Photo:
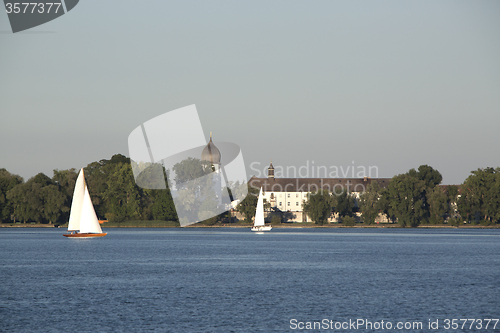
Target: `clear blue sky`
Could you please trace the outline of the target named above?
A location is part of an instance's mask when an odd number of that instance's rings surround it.
[[[84,0],[61,18],[22,33],[12,34],[5,11],[0,11],[0,166],[27,179],[41,171],[52,177],[52,169],[79,168],[117,153],[128,155],[127,140],[129,133],[143,122],[168,111],[191,104],[196,104],[206,136],[213,131],[215,140],[233,142],[241,145],[249,175],[251,162],[263,169],[272,159],[275,166],[302,166],[313,161],[315,166],[377,166],[381,177],[391,177],[423,164],[431,165],[443,174],[445,184],[460,184],[473,169],[500,165],[499,143],[500,139],[500,1],[121,1]]]

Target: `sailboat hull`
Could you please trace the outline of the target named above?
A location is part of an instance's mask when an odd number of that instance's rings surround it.
[[[272,226],[255,226],[251,228],[251,231],[258,231],[256,232],[263,231],[268,231],[272,230]]]
[[[98,237],[102,237],[107,235],[107,233],[78,233],[74,234],[64,234],[62,235],[66,237],[77,238],[85,238]]]

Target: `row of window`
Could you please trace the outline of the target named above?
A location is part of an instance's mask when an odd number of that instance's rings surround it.
[[[290,192],[289,194],[288,192],[287,197],[290,198],[291,196]],[[299,193],[296,193],[296,198],[300,197],[299,196]],[[275,196],[280,196],[281,198],[281,194],[282,193],[278,194]],[[262,193],[265,195],[265,192]],[[273,193],[270,194],[273,195]]]
[[[292,204],[289,202],[287,202],[287,206],[290,206]],[[282,202],[279,202],[279,206],[282,206]],[[299,202],[296,202],[296,206],[299,206]]]

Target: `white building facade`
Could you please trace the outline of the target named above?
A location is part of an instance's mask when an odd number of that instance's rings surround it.
[[[303,203],[308,200],[309,193],[322,189],[327,190],[334,194],[339,194],[345,191],[358,198],[360,194],[364,192],[369,184],[373,181],[377,181],[380,187],[387,187],[391,178],[371,178],[367,177],[361,178],[274,178],[274,168],[271,162],[268,171],[268,178],[262,178],[252,177],[248,182],[250,186],[258,190],[262,187],[265,202],[271,205],[267,212],[280,212],[285,213],[289,222],[310,222],[309,218],[303,211]],[[337,217],[335,214],[328,220],[331,222],[337,222]]]

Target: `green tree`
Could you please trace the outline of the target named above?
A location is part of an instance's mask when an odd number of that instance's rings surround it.
[[[365,192],[360,195],[359,202],[359,206],[362,216],[364,223],[370,225],[374,223],[377,217],[381,211],[381,207],[380,202],[382,196],[380,187],[377,181],[372,181],[367,187]]]
[[[207,163],[195,158],[190,157],[180,162],[175,164],[172,169],[175,173],[174,180],[177,188],[185,188],[191,190],[195,188],[197,184],[196,180],[202,177],[211,173],[212,169],[207,167]]]
[[[412,168],[408,173],[408,174],[416,177],[421,180],[425,182],[425,188],[422,195],[424,214],[421,222],[426,224],[429,223],[430,215],[431,217],[429,198],[430,194],[436,186],[440,184],[442,180],[442,176],[438,171],[427,165],[420,165],[416,173]]]
[[[65,204],[67,199],[64,193],[61,192],[58,185],[53,184],[42,187],[43,207],[43,214],[42,216],[44,220],[49,222],[49,224],[55,223],[59,220],[63,213],[68,213],[70,209]]]
[[[127,157],[121,154],[116,154],[112,156],[110,160],[101,160],[100,163],[104,165],[111,164],[130,164],[130,158]]]
[[[379,205],[381,212],[385,215],[386,215],[387,219],[393,223],[396,221],[396,217],[392,214],[392,212],[390,208],[390,203],[391,199],[390,197],[388,188],[384,188],[380,189],[380,196]]]
[[[335,205],[335,210],[339,215],[341,219],[346,216],[348,216],[353,217],[356,205],[356,204],[354,196],[347,192],[348,191],[344,191],[339,194],[334,196],[333,204]]]
[[[141,190],[136,184],[132,172],[130,163],[123,163],[119,162],[108,166],[108,177],[106,181],[107,187],[103,195],[106,201],[107,210],[106,217],[111,221],[121,222],[122,221],[141,218]]]
[[[470,222],[477,223],[482,220],[487,223],[498,223],[500,220],[500,168],[490,168],[480,169],[470,172],[472,173],[461,186],[461,193],[458,202],[458,208],[460,215]]]
[[[39,184],[43,187],[52,184],[52,180],[48,176],[43,173],[39,173],[31,179],[29,180],[31,181]]]
[[[252,219],[255,215],[258,198],[259,193],[259,189],[257,189],[248,185],[248,194],[244,200],[243,200],[237,205],[236,210],[244,215],[245,219],[245,222],[250,223],[252,222]]]
[[[150,190],[149,192],[152,197],[152,202],[151,209],[152,215],[155,220],[177,221],[177,216],[174,204],[169,189],[165,190]]]
[[[463,223],[463,220],[461,218],[457,217],[452,217],[448,220],[448,224],[451,226],[458,227]]]
[[[388,216],[394,216],[402,227],[410,226],[411,227],[416,227],[422,223],[429,223],[431,206],[429,201],[430,195],[435,187],[441,182],[442,176],[438,171],[427,165],[421,165],[417,170],[411,169],[405,174],[398,175],[392,178],[386,192],[382,194],[382,204],[388,205]],[[439,203],[434,204],[434,213],[439,215]],[[435,199],[438,199],[438,192],[435,192]]]
[[[116,205],[117,201],[110,196],[111,192],[119,190],[115,181],[110,181],[110,179],[118,181],[122,178],[128,180],[132,179],[135,185],[135,180],[131,171],[128,174],[128,176],[123,175],[120,179],[117,175],[113,175],[117,169],[124,165],[130,165],[130,159],[120,154],[112,155],[111,160],[103,159],[97,162],[93,162],[89,164],[84,168],[84,172],[86,181],[91,199],[98,217],[105,217],[110,213],[111,220],[118,221],[118,220],[123,221],[128,214],[122,209],[122,204]],[[113,188],[109,189],[109,184],[113,184]],[[115,205],[114,208],[110,205]]]
[[[30,206],[27,199],[26,193],[28,185],[26,183],[22,183],[15,186],[7,192],[6,197],[12,209],[12,215],[15,221],[19,220],[25,223],[31,218],[31,214]]]
[[[172,169],[175,174],[174,178],[175,184],[177,190],[174,198],[180,225],[186,225],[193,222],[206,220],[217,216],[220,212],[219,205],[221,198],[221,191],[220,187],[221,183],[220,174],[214,172],[208,163],[195,158],[190,157],[174,165]],[[208,222],[213,222],[213,219]]]
[[[341,221],[344,226],[355,226],[356,222],[355,218],[351,216],[344,216]]]
[[[54,174],[51,180],[52,184],[57,184],[60,188],[61,192],[66,196],[71,199],[73,195],[76,180],[78,176],[78,172],[73,168],[66,170],[56,170],[58,169],[53,170]]]
[[[443,224],[446,218],[446,216],[450,211],[450,203],[449,198],[447,194],[443,188],[435,186],[431,191],[428,196],[429,210],[430,215],[429,222],[431,224]]]
[[[19,184],[7,193],[7,197],[12,203],[14,210],[14,215],[26,223],[28,221],[35,221],[41,223],[43,219],[44,207],[44,199],[42,189],[42,184],[34,180],[36,176],[31,178],[25,184]],[[40,176],[37,180],[41,178]]]
[[[463,220],[459,215],[458,211],[457,206],[459,195],[459,186],[452,185],[448,185],[446,193],[448,198],[450,219],[451,221],[457,223],[457,227]]]
[[[54,174],[52,178],[52,183],[57,185],[59,190],[64,197],[64,203],[61,207],[61,214],[58,220],[65,221],[69,221],[69,216],[75,184],[78,176],[77,170],[73,168],[66,170],[53,170]]]
[[[108,185],[107,182],[109,174],[111,167],[106,167],[105,163],[96,162],[92,162],[84,168],[84,174],[90,196],[95,210],[98,217],[105,217],[108,210],[107,204],[105,200],[104,195],[106,193]]]
[[[388,192],[389,214],[396,216],[398,223],[401,227],[411,226],[409,227],[417,227],[425,217],[426,213],[424,206],[424,200],[425,196],[426,184],[424,181],[417,178],[413,169],[408,173],[395,176],[391,180],[388,187]]]
[[[8,192],[8,198],[11,202],[15,217],[25,222],[30,221],[35,221],[39,223],[50,223],[57,222],[60,218],[62,213],[69,211],[69,207],[65,206],[66,200],[66,195],[60,190],[60,186],[43,173],[40,173],[29,179],[26,183],[18,184]]]
[[[19,176],[11,173],[6,170],[3,167],[0,171],[0,223],[4,220],[10,219],[14,211],[11,203],[7,198],[7,192],[13,188],[17,185],[23,183],[23,179]]]
[[[311,219],[311,220],[317,224],[322,225],[326,223],[332,212],[333,198],[327,190],[321,189],[315,192],[309,193],[308,200],[304,200],[303,205],[303,210]]]
[[[424,181],[426,186],[429,188],[434,188],[435,186],[440,184],[442,180],[442,176],[439,171],[438,171],[427,165],[421,165],[418,169],[417,176],[419,179]],[[409,172],[411,175],[413,169]]]
[[[216,217],[218,210],[218,199],[214,190],[212,187],[213,183],[211,178],[207,178],[206,181],[207,181],[205,185],[200,187],[202,190],[200,194],[199,198],[196,198],[197,203],[193,206],[197,208],[197,220],[200,221],[206,220],[211,218]]]
[[[26,182],[25,187],[25,195],[27,200],[28,206],[28,212],[29,219],[33,220],[39,223],[45,222],[45,212],[46,208],[52,209],[47,202],[46,193],[48,192],[44,189],[52,184],[51,178],[42,173],[40,173],[35,176],[31,178]]]

